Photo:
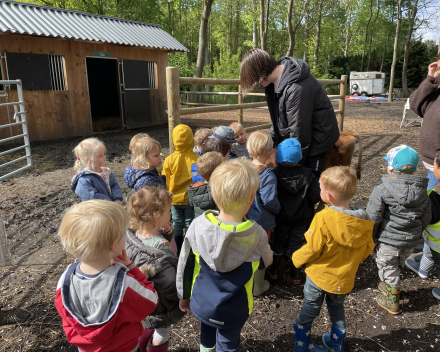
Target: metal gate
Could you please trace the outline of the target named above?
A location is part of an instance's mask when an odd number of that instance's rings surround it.
[[[0,80],[0,86],[9,86],[13,84],[17,86],[18,102],[7,102],[7,95],[4,90],[0,92],[0,97],[6,98],[6,103],[0,103],[0,107],[6,107],[7,112],[8,124],[0,125],[0,129],[9,128],[10,133],[10,137],[6,138],[0,139],[0,145],[9,141],[20,139],[24,139],[24,144],[20,146],[0,152],[0,157],[15,152],[19,151],[24,149],[26,155],[21,157],[16,158],[0,165],[0,170],[19,161],[26,159],[27,165],[1,176],[0,177],[0,181],[1,181],[21,172],[32,168],[31,152],[30,147],[28,131],[26,119],[26,114],[23,96],[23,89],[21,80]],[[21,125],[22,129],[21,133],[17,135],[13,135],[12,127]],[[13,106],[14,111],[13,120],[16,122],[11,122],[9,111],[9,106]]]
[[[152,125],[151,118],[150,89],[156,89],[155,72],[155,63],[153,62],[133,60],[122,60],[122,67],[124,94],[125,116],[126,129],[131,129],[149,126]]]

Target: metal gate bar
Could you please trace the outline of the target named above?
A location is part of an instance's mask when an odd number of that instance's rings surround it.
[[[17,147],[0,153],[0,156],[2,156],[25,148],[26,155],[7,162],[0,165],[0,169],[22,160],[27,160],[27,165],[2,176],[0,176],[0,181],[1,181],[21,172],[32,168],[32,163],[30,145],[29,137],[26,118],[26,114],[24,102],[22,84],[21,80],[0,80],[0,85],[7,85],[16,84],[17,86],[18,102],[12,102],[0,103],[0,107],[6,107],[8,116],[8,124],[0,125],[0,129],[7,128],[9,127],[11,131],[12,126],[22,125],[22,133],[19,135],[8,137],[9,138],[0,139],[0,144],[9,141],[21,138],[23,138],[24,142],[22,146]],[[9,113],[8,106],[14,106],[14,119],[16,122],[11,123],[9,119]]]

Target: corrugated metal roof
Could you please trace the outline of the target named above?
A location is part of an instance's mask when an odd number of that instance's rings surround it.
[[[35,36],[54,37],[86,41],[97,41],[114,44],[136,46],[174,51],[189,51],[186,47],[180,43],[158,25],[105,16],[98,15],[76,11],[5,0],[0,0],[0,32]]]

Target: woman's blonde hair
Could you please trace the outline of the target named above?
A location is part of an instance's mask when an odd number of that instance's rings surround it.
[[[208,139],[213,133],[214,132],[210,129],[204,128],[200,128],[195,131],[194,138],[195,145],[201,147]]]
[[[153,139],[148,137],[139,138],[134,145],[132,150],[131,163],[132,165],[142,169],[146,170],[150,168],[150,162],[148,158],[149,154],[155,151],[162,152],[162,148],[159,142]]]
[[[106,149],[102,141],[96,138],[88,138],[79,143],[74,149],[73,151],[77,159],[74,166],[75,171],[79,171],[83,169],[87,163],[85,159],[88,158],[91,162],[93,167],[93,161],[95,156],[102,150],[105,154]]]
[[[242,159],[224,162],[215,169],[210,178],[210,184],[212,197],[219,208],[227,213],[244,207],[248,204],[251,198],[256,192],[260,185],[259,173],[250,161]]]
[[[138,139],[143,138],[149,138],[150,136],[146,133],[139,133],[132,137],[132,138],[129,145],[129,150],[132,151],[135,145],[138,140]]]
[[[133,194],[130,198],[127,207],[127,209],[130,215],[130,229],[136,230],[141,228],[146,225],[154,226],[159,217],[163,214],[166,209],[167,205],[171,204],[172,200],[172,195],[165,187],[144,187]]]
[[[270,152],[273,147],[273,142],[272,138],[268,132],[264,131],[254,131],[250,136],[247,141],[246,147],[250,155],[254,156],[256,158],[263,157],[267,157],[270,153]]]
[[[326,169],[321,175],[319,181],[322,187],[321,187],[330,192],[331,192],[334,197],[342,201],[351,199],[355,194],[357,190],[357,182],[356,171],[350,167],[346,166],[337,166]]]
[[[59,229],[58,234],[65,250],[73,256],[81,261],[87,262],[103,255],[116,240],[120,240],[124,236],[129,224],[129,217],[127,211],[121,206],[114,202],[103,200],[90,200],[74,205],[68,209],[64,216]]]

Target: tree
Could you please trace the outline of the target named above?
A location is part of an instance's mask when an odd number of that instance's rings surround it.
[[[393,60],[391,68],[390,80],[389,89],[388,102],[392,102],[393,100],[394,79],[396,66],[397,62],[398,48],[398,43],[399,37],[402,18],[402,0],[397,0],[397,22],[395,40],[394,45],[393,56]]]
[[[414,24],[418,9],[418,0],[414,0],[414,5],[411,0],[409,2],[410,7],[407,11],[408,19],[409,24],[408,29],[407,37],[405,41],[404,54],[404,60],[402,70],[402,90],[404,95],[408,95],[408,87],[407,74],[409,54],[410,49],[411,45],[411,36],[412,38]]]
[[[266,50],[267,50],[267,30],[268,28],[269,16],[270,0],[267,0],[266,13],[265,10],[265,0],[260,0],[260,31],[261,49]]]

